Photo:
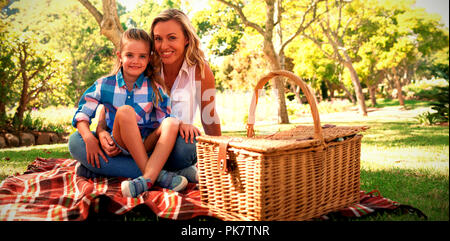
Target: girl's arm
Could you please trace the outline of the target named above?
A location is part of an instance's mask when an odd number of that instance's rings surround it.
[[[101,102],[101,87],[103,83],[103,79],[99,79],[90,87],[85,91],[80,100],[77,111],[76,111],[72,121],[72,125],[77,128],[84,141],[86,145],[86,149],[87,159],[89,163],[95,167],[95,162],[99,168],[100,166],[98,155],[100,154],[107,163],[108,161],[99,147],[99,143],[97,138],[91,132],[89,127],[92,119],[95,115],[97,108]]]
[[[106,112],[104,105],[103,107],[100,111],[98,123],[96,130],[102,149],[104,150],[107,155],[113,157],[119,154],[121,151],[116,145],[112,139],[112,138],[110,134],[107,130],[106,117],[105,110]]]
[[[221,128],[220,121],[217,111],[216,113],[215,102],[216,92],[214,76],[208,64],[205,64],[205,78],[201,78],[201,74],[198,66],[196,72],[200,78],[195,78],[197,79],[201,79],[201,117],[202,124],[205,134],[215,136],[221,136]]]
[[[78,121],[76,125],[76,126],[86,145],[87,160],[94,168],[96,163],[98,168],[100,168],[100,164],[99,160],[98,155],[102,156],[105,161],[108,162],[108,160],[104,154],[99,146],[99,142],[97,138],[93,135],[91,131],[90,132],[89,123],[86,121]]]

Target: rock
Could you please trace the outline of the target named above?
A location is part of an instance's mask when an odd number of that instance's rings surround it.
[[[40,145],[49,144],[51,143],[50,134],[51,133],[39,132],[34,133],[37,135],[36,141],[36,145]]]
[[[48,133],[50,137],[50,142],[51,144],[55,144],[59,142],[59,136],[55,133]]]
[[[22,132],[24,133],[20,133],[20,142],[22,146],[27,146],[34,145],[35,143],[35,138],[33,134],[29,133]]]
[[[70,133],[60,133],[59,136],[60,143],[68,143],[69,137],[70,137]]]
[[[6,139],[2,136],[0,136],[0,148],[4,148],[7,147]]]
[[[8,145],[8,146],[13,147],[18,147],[20,143],[20,141],[18,137],[10,133],[6,133],[5,136],[6,141]]]

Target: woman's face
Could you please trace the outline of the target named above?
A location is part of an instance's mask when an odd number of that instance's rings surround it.
[[[180,24],[174,20],[170,20],[165,22],[158,22],[155,26],[153,30],[155,48],[162,61],[164,65],[177,64],[182,63],[184,59],[184,54],[185,48],[188,43],[188,39],[184,35],[182,28]]]

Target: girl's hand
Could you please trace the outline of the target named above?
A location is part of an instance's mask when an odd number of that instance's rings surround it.
[[[185,124],[181,122],[180,125],[180,136],[185,140],[187,144],[189,139],[190,139],[190,143],[194,143],[194,138],[197,136],[201,135],[201,133],[199,129],[193,125],[189,124]]]
[[[98,134],[100,143],[102,148],[108,156],[113,157],[121,153],[120,147],[119,149],[117,145],[116,145],[111,136],[107,131],[103,131]]]
[[[108,160],[104,154],[99,146],[99,142],[97,138],[93,135],[92,135],[87,136],[85,140],[86,145],[87,161],[94,167],[96,167],[95,164],[97,164],[97,169],[98,168],[100,168],[100,163],[98,155],[100,155],[106,161],[104,162],[108,162]]]

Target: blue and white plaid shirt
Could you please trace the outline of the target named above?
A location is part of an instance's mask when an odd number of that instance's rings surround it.
[[[161,86],[157,84],[156,85],[162,98],[158,103],[158,106],[154,106],[153,101],[154,94],[150,82],[149,78],[141,74],[134,84],[132,91],[128,91],[121,70],[117,74],[99,79],[89,88],[83,94],[79,102],[78,108],[72,120],[72,125],[76,127],[77,122],[82,120],[87,121],[91,124],[91,119],[95,117],[97,107],[102,103],[106,110],[106,123],[111,133],[117,109],[124,105],[129,105],[133,107],[136,113],[136,118],[142,137],[144,138],[160,125],[163,119],[170,116],[171,111],[171,107],[170,99]]]

